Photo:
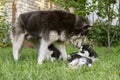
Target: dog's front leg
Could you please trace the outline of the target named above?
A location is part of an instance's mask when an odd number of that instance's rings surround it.
[[[67,60],[67,56],[65,44],[63,43],[58,43],[60,44],[56,46],[59,51],[61,52],[63,60],[66,61]]]
[[[43,60],[44,61],[46,54],[49,44],[48,42],[43,39],[41,39],[41,44],[38,51],[38,64],[42,64]]]

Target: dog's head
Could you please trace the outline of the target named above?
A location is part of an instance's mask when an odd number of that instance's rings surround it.
[[[89,25],[87,21],[88,20],[84,18],[79,16],[76,16],[75,21],[74,29],[72,30],[71,35],[71,41],[76,47],[80,47],[83,42],[84,42],[85,38],[86,34],[87,35],[89,31],[93,26]]]
[[[93,26],[89,25],[89,24],[88,20],[81,16],[76,16],[75,25],[75,34],[81,34],[83,37],[83,35],[87,35],[89,31]]]

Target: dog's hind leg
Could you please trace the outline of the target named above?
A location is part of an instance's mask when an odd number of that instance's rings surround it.
[[[14,35],[16,36],[11,35],[11,39],[13,48],[13,54],[14,60],[18,60],[19,56],[19,53],[23,43],[25,34],[20,34],[18,35]]]
[[[22,25],[20,21],[21,21],[20,18],[19,18],[17,22],[16,21],[12,28],[12,30],[10,34],[12,44],[13,48],[13,54],[14,60],[18,60],[19,56],[19,53],[21,48],[24,41],[25,33],[23,29],[22,30]]]

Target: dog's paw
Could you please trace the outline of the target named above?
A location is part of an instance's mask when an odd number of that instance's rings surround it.
[[[43,62],[43,60],[39,59],[38,58],[38,63],[40,66]]]
[[[41,65],[42,63],[43,62],[38,62],[38,65]]]

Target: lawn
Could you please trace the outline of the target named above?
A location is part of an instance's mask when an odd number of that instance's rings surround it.
[[[45,62],[41,65],[38,65],[37,62],[37,51],[33,49],[28,49],[26,48],[22,50],[22,53],[20,58],[19,61],[15,62],[13,59],[12,54],[12,48],[8,47],[6,48],[0,48],[0,80],[120,80],[120,47],[116,47],[112,48],[112,52],[111,53],[107,53],[107,48],[103,47],[93,47],[96,52],[97,52],[99,56],[99,60],[93,63],[93,66],[91,67],[85,66],[87,65],[80,67],[82,68],[75,69],[71,69],[69,66],[68,68],[67,62],[63,61],[57,60],[54,62],[53,63],[49,61],[43,61]],[[67,53],[69,53],[78,50],[71,46],[67,46]]]

